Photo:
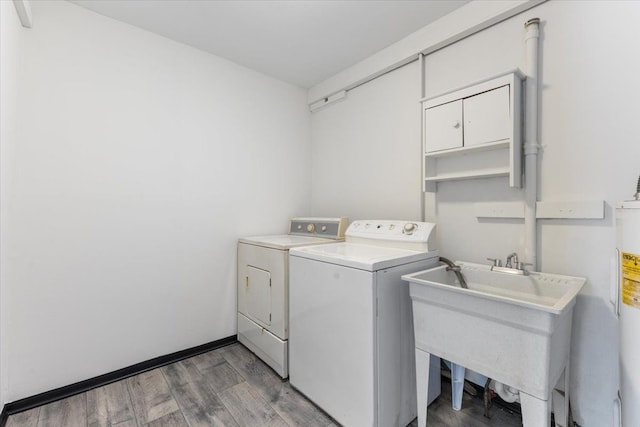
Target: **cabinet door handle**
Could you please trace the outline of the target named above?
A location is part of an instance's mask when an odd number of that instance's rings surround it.
[[[453,128],[457,129],[458,128],[460,127],[460,122],[456,120],[455,119],[452,123]]]
[[[249,286],[249,276],[246,276],[246,288],[250,287]]]

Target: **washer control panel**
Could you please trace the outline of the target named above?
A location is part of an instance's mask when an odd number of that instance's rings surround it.
[[[348,220],[345,216],[340,218],[292,218],[290,221],[289,234],[305,236],[310,236],[334,239],[344,239],[345,231],[348,225]]]
[[[409,242],[422,243],[430,242],[435,232],[435,224],[431,223],[412,221],[378,220],[357,220],[352,223],[347,230],[346,235],[348,237],[367,239],[388,240]]]

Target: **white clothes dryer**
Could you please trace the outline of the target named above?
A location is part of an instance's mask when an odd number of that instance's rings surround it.
[[[238,246],[237,279],[237,316],[238,340],[284,378],[288,376],[289,293],[288,269],[289,259],[289,249],[294,247],[332,243],[344,239],[344,233],[348,223],[347,218],[292,218],[289,225],[289,234],[248,237],[239,239]]]
[[[417,415],[415,371],[415,353],[409,284],[401,279],[402,275],[436,266],[439,259],[438,252],[431,249],[435,225],[426,222],[382,221],[355,221],[347,228],[346,242],[290,249],[290,383],[344,426],[407,426]],[[429,393],[429,403],[440,394],[440,383],[435,381]],[[439,360],[435,357],[430,364],[434,378],[439,378]]]

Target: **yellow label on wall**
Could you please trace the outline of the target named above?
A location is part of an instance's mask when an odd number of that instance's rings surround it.
[[[621,255],[621,280],[622,302],[629,306],[640,308],[640,255],[622,252]]]

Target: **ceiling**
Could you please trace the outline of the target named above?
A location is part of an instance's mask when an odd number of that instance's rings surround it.
[[[278,79],[305,88],[309,88],[342,70],[360,61],[465,4],[470,0],[339,0],[304,0],[300,1],[242,0],[70,0],[76,4],[101,14],[130,24],[211,53]]]

